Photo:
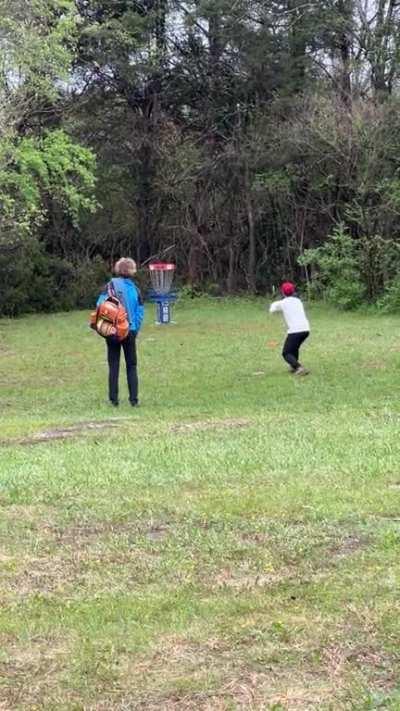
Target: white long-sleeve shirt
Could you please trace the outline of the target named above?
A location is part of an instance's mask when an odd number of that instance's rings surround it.
[[[269,313],[282,312],[289,334],[293,333],[310,332],[310,324],[305,313],[304,307],[302,302],[299,298],[291,296],[275,302],[271,304]]]

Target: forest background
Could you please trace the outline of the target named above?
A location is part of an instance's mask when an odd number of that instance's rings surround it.
[[[283,276],[303,282],[311,296],[323,297],[347,309],[371,302],[386,310],[400,309],[400,3],[395,0],[67,0],[0,0],[0,311],[4,315],[90,306],[114,259],[131,254],[143,268],[153,257],[176,261],[180,283],[193,293],[264,293],[272,290]]]

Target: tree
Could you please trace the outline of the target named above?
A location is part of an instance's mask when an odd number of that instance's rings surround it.
[[[0,4],[0,40],[2,47],[2,70],[0,76],[0,190],[2,209],[0,232],[3,247],[17,244],[38,231],[50,209],[50,203],[57,204],[76,224],[81,208],[93,209],[94,159],[89,150],[75,145],[60,129],[50,131],[57,113],[57,103],[60,97],[60,81],[68,79],[71,66],[77,19],[73,3],[68,0],[36,0],[27,6],[18,0],[3,0]]]

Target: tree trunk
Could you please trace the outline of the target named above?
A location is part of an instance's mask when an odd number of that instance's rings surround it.
[[[192,235],[191,240],[188,261],[188,281],[191,287],[195,287],[199,284],[200,280],[200,267],[201,251],[199,247],[197,235]]]
[[[236,284],[235,265],[236,267],[236,250],[231,238],[229,245],[229,261],[227,283],[227,290],[229,294],[234,293]]]
[[[248,237],[249,250],[248,267],[248,286],[250,293],[256,293],[256,245],[255,230],[254,211],[251,196],[248,190],[246,199],[247,205]]]
[[[342,105],[349,114],[352,110],[352,90],[351,73],[352,45],[351,36],[353,21],[353,0],[338,0],[337,6],[339,18],[339,28],[337,40],[340,62],[339,91],[339,95]]]
[[[339,52],[341,61],[341,65],[339,87],[339,92],[342,105],[349,113],[352,109],[352,94],[351,71],[351,58],[352,54],[351,31],[353,20],[353,4],[352,0],[339,0],[338,5],[341,26],[338,38]]]
[[[384,102],[391,92],[392,68],[387,66],[390,61],[389,43],[391,37],[396,33],[396,29],[393,25],[393,16],[396,4],[396,0],[390,0],[385,14],[386,4],[387,0],[379,0],[376,17],[376,22],[375,35],[372,39],[373,48],[372,55],[372,82],[375,99],[379,102]]]
[[[288,35],[290,63],[291,90],[296,93],[304,91],[305,79],[306,49],[306,36],[303,17],[305,17],[304,4],[303,0],[288,0],[287,6],[289,13],[289,26]]]

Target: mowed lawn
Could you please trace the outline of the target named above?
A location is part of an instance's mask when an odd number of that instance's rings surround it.
[[[363,314],[344,314],[318,306],[309,308],[314,333],[302,352],[312,375],[303,379],[290,376],[280,356],[283,327],[279,317],[269,317],[263,301],[206,299],[183,302],[176,310],[176,326],[155,327],[151,305],[139,343],[141,408],[129,408],[124,378],[119,409],[107,406],[104,342],[87,328],[85,312],[0,321],[0,709],[108,710],[363,709],[400,709],[400,318]]]

